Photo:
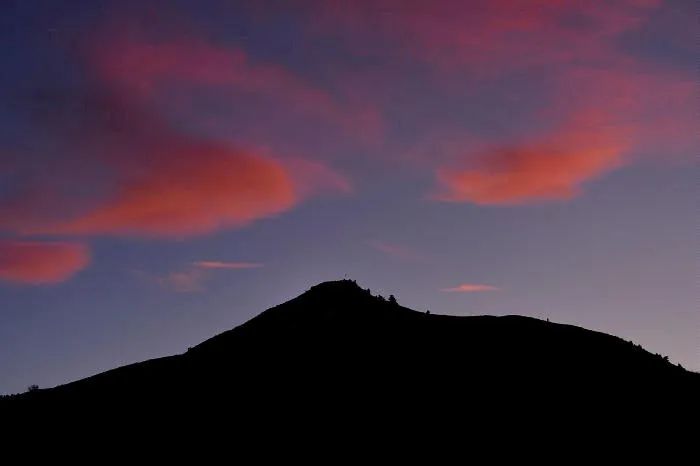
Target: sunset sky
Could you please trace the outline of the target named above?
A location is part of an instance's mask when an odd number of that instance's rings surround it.
[[[3,0],[0,13],[0,394],[24,391],[28,385],[53,386],[136,361],[178,353],[324,281],[349,277],[412,308],[453,315],[522,314],[603,331],[631,340],[690,369],[700,370],[700,309],[698,305],[698,164],[697,9],[690,0]]]

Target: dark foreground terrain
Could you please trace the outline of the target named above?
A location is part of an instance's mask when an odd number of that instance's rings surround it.
[[[322,283],[298,297],[268,310],[240,326],[212,338],[181,354],[122,367],[65,385],[0,399],[0,418],[7,420],[21,418],[37,421],[81,419],[97,429],[125,421],[134,427],[172,424],[191,433],[221,425],[231,429],[285,429],[286,435],[304,435],[308,428],[337,432],[391,429],[476,428],[498,425],[501,430],[516,424],[529,429],[546,422],[550,429],[585,426],[592,420],[600,428],[618,429],[644,419],[653,425],[663,418],[666,427],[683,424],[697,407],[700,390],[700,374],[690,372],[630,342],[606,334],[520,316],[451,317],[414,311],[366,291],[349,280]]]

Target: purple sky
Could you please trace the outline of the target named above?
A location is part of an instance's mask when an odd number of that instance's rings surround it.
[[[629,339],[690,369],[700,370],[700,317],[697,287],[697,164],[696,13],[691,0],[296,0],[62,1],[24,0],[4,2],[0,9],[0,329],[0,393],[21,392],[30,384],[53,386],[131,362],[178,353],[324,281],[347,277],[416,309],[455,315],[522,314],[591,328]]]

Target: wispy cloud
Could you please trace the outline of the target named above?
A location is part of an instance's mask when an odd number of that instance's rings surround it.
[[[155,281],[162,286],[173,291],[180,292],[199,292],[204,291],[202,283],[204,276],[196,270],[190,270],[192,271],[180,272],[172,272],[167,275],[154,277]]]
[[[203,283],[206,277],[202,270],[195,268],[182,271],[172,271],[165,274],[156,274],[140,270],[132,270],[133,275],[143,281],[159,287],[166,290],[179,293],[190,293],[201,292],[205,290]]]
[[[197,261],[190,263],[187,267],[180,270],[176,270],[163,274],[156,274],[138,270],[134,271],[135,275],[144,280],[151,283],[156,284],[167,290],[180,293],[186,293],[201,292],[206,290],[205,286],[208,280],[212,279],[217,270],[226,269],[244,269],[261,268],[264,264],[248,262]]]
[[[221,98],[226,99],[232,96],[265,96],[273,98],[276,108],[284,107],[284,114],[292,115],[296,119],[314,118],[333,122],[350,133],[362,137],[373,137],[381,132],[382,123],[377,108],[366,102],[359,104],[348,99],[341,99],[280,64],[261,62],[250,57],[248,51],[235,45],[213,44],[202,38],[192,39],[180,34],[171,35],[164,39],[155,42],[133,28],[131,34],[106,37],[97,43],[95,57],[96,67],[102,77],[120,88],[145,100],[161,102],[165,99],[173,99],[172,94],[165,91],[164,82],[178,86],[191,101],[197,89],[206,89],[220,92]]]
[[[471,292],[494,291],[499,291],[500,289],[496,287],[487,285],[475,284],[463,284],[456,287],[443,289],[440,291],[449,292]]]
[[[397,244],[374,240],[370,240],[365,244],[374,249],[396,258],[409,261],[423,259],[420,254],[405,247]]]
[[[204,269],[239,269],[260,268],[265,265],[259,263],[239,262],[231,262],[209,261],[198,261],[191,264],[195,266]]]

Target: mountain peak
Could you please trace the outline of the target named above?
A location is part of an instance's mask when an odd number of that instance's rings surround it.
[[[345,278],[340,280],[326,281],[312,286],[308,292],[312,292],[316,293],[320,292],[337,293],[341,292],[344,293],[352,293],[363,290],[357,283],[355,280]]]
[[[322,282],[313,286],[305,292],[291,300],[274,307],[260,315],[261,317],[267,314],[276,316],[294,314],[298,317],[302,315],[309,317],[323,315],[361,315],[370,312],[377,312],[384,308],[383,304],[388,304],[390,300],[380,295],[374,295],[369,288],[362,288],[355,280],[349,279],[338,280]],[[395,299],[391,304],[396,305]]]

